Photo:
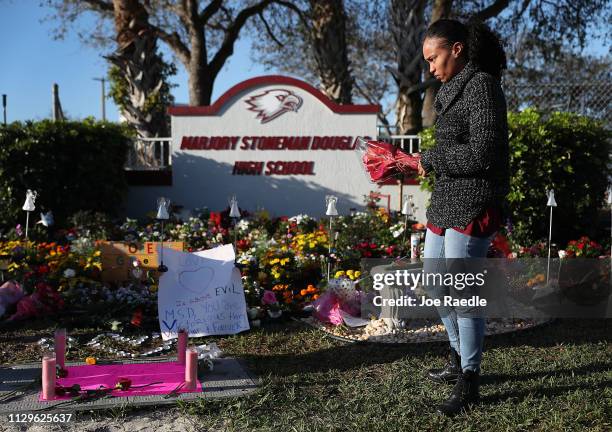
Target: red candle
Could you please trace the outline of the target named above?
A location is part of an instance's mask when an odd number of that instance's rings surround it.
[[[187,347],[188,335],[187,330],[182,329],[178,331],[177,354],[177,360],[179,364],[185,364],[185,356]]]
[[[56,360],[57,364],[63,369],[65,369],[65,364],[66,342],[66,329],[59,329],[55,331],[55,348]]]
[[[189,390],[194,390],[197,386],[197,372],[198,354],[196,350],[192,347],[187,350],[185,354],[186,358],[185,375],[185,388]]]
[[[56,363],[55,354],[51,353],[47,353],[43,356],[42,363],[42,395],[44,400],[53,400],[55,396],[56,374]]]

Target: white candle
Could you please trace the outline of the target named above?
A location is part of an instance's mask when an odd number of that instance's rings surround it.
[[[197,385],[197,371],[198,355],[197,351],[193,348],[189,348],[186,352],[185,381],[185,388],[189,390],[194,390]]]
[[[44,400],[53,400],[55,396],[56,372],[56,361],[54,353],[48,353],[43,356],[42,365],[42,394]]]

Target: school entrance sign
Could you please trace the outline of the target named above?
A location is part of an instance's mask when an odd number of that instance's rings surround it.
[[[333,194],[338,196],[338,210],[345,214],[352,208],[362,209],[364,204],[363,196],[374,190],[390,194],[398,189],[391,186],[383,186],[382,191],[368,181],[355,150],[358,137],[376,137],[378,105],[337,105],[309,84],[297,79],[281,76],[264,76],[247,80],[231,88],[210,106],[175,106],[170,108],[172,135],[172,186],[134,187],[130,189],[129,213],[143,213],[134,207],[144,206],[147,212],[158,195],[169,196],[173,202],[190,209],[206,206],[213,210],[226,208],[230,197],[235,194],[241,207],[252,210],[263,207],[276,215],[292,215],[302,213],[319,216],[325,212],[325,195]]]

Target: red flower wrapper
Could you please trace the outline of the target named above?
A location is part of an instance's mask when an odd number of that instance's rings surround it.
[[[385,181],[398,175],[418,170],[418,166],[420,159],[420,155],[416,154],[409,154],[405,153],[392,144],[381,141],[366,141],[360,140],[359,145],[355,147],[360,155],[361,161],[372,182],[376,183]]]

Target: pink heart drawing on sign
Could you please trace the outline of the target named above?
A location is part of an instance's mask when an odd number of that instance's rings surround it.
[[[194,293],[199,294],[203,293],[208,288],[214,277],[214,270],[208,267],[200,268],[199,269],[182,271],[179,275],[179,284],[185,289]]]

